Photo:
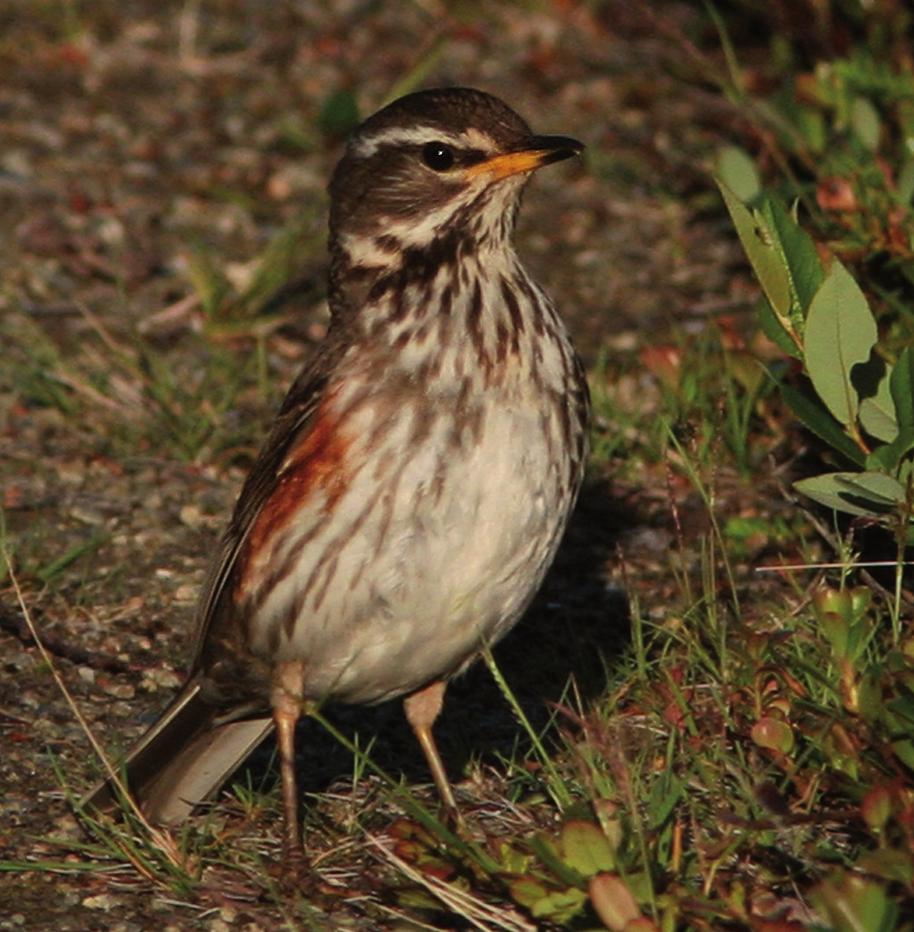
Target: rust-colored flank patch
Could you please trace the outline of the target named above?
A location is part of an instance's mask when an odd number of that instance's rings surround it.
[[[339,418],[328,416],[325,403],[317,412],[307,431],[292,448],[272,491],[263,504],[252,525],[239,562],[241,570],[238,596],[243,597],[250,592],[251,586],[247,571],[270,539],[279,540],[283,529],[293,521],[297,509],[318,493],[324,494],[323,510],[326,515],[332,511],[346,487],[347,475],[345,460],[350,442],[339,429]]]

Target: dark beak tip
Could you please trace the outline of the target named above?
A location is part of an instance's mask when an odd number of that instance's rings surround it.
[[[573,152],[579,152],[585,148],[584,143],[577,139],[574,139],[570,136],[534,136],[532,141],[534,142],[537,149],[569,149]]]
[[[529,148],[541,151],[546,154],[545,163],[550,163],[578,155],[586,148],[584,144],[578,140],[571,137],[551,136],[536,136],[531,139]]]

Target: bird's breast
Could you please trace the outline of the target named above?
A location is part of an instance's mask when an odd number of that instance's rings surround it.
[[[462,668],[481,648],[506,632],[528,604],[553,556],[581,479],[584,429],[580,370],[560,321],[545,296],[528,281],[494,267],[462,283],[440,276],[404,298],[408,310],[364,318],[362,335],[344,355],[307,430],[290,449],[273,489],[253,524],[235,594],[252,654],[267,659],[305,662],[308,698],[370,702],[405,693]]]

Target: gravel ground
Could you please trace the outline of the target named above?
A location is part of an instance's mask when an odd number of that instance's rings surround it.
[[[323,330],[325,182],[342,145],[333,123],[352,101],[365,116],[394,94],[420,86],[467,84],[500,94],[541,131],[573,135],[587,142],[587,159],[542,173],[526,196],[518,246],[538,278],[559,301],[587,361],[618,360],[675,328],[701,328],[711,315],[743,305],[739,282],[730,281],[736,246],[722,225],[702,219],[709,200],[705,171],[728,115],[713,98],[668,75],[688,57],[647,12],[625,4],[474,4],[458,15],[434,0],[412,3],[137,2],[82,4],[5,3],[0,15],[0,460],[5,530],[34,616],[80,709],[108,746],[124,745],[148,723],[181,681],[189,619],[205,566],[270,412],[262,392],[241,391],[226,415],[223,437],[237,432],[239,444],[202,445],[189,457],[135,427],[144,409],[135,371],[117,367],[105,392],[86,375],[140,339],[180,382],[199,367],[200,292],[194,288],[194,250],[216,257],[230,280],[242,282],[270,236],[294,221],[301,231],[298,290],[266,344],[273,401]],[[498,655],[518,694],[540,719],[574,669],[585,694],[601,685],[602,663],[625,634],[625,602],[608,565],[621,544],[637,567],[655,564],[670,540],[663,488],[627,481],[623,470],[611,486],[597,477],[590,483],[559,563],[536,606]],[[80,792],[96,770],[85,737],[26,632],[12,591],[0,588],[0,734],[0,855],[8,861],[76,860],[51,839],[80,837],[57,773]],[[286,921],[274,905],[211,895],[185,905],[127,871],[112,875],[13,871],[0,886],[0,929],[274,928]],[[474,671],[452,692],[441,736],[454,774],[471,754],[509,754],[517,730],[484,671]],[[378,732],[377,759],[419,783],[427,780],[395,708],[347,711],[334,719],[367,735]],[[311,791],[326,791],[352,768],[346,756],[314,728],[302,772]],[[315,927],[378,927],[352,902],[331,920],[315,913]],[[690,31],[693,15],[688,4],[653,4],[664,21]],[[650,399],[650,387],[633,378],[631,396]],[[244,338],[225,331],[218,339],[234,348]],[[275,839],[276,812],[265,824]]]

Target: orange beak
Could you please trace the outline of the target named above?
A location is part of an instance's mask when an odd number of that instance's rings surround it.
[[[492,179],[498,181],[517,174],[530,172],[544,165],[559,161],[577,155],[584,149],[584,145],[578,141],[569,137],[557,136],[534,136],[526,140],[520,149],[498,155],[475,164],[466,169],[466,174],[471,177],[483,174],[489,175]]]

